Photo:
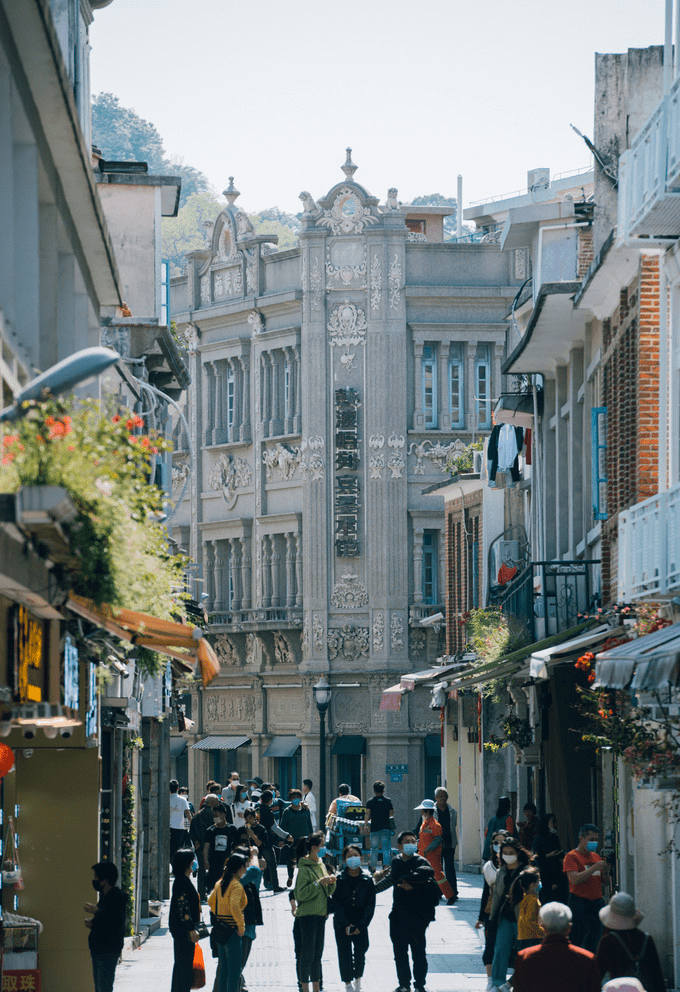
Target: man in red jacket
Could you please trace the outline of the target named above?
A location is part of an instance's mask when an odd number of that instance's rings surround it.
[[[575,992],[599,992],[600,986],[599,970],[594,954],[571,944],[568,938],[571,928],[572,912],[564,903],[552,902],[544,905],[539,912],[539,922],[545,934],[542,944],[519,951],[517,955],[513,983],[513,992]]]

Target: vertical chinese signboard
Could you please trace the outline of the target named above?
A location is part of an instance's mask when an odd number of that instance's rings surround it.
[[[335,469],[334,514],[335,547],[337,558],[355,558],[361,555],[359,519],[360,495],[360,485],[359,464],[360,458],[359,435],[359,413],[360,403],[358,391],[352,388],[335,389]]]

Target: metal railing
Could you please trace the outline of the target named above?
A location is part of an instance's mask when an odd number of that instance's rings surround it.
[[[511,580],[503,586],[493,586],[489,592],[489,605],[499,606],[505,615],[512,617],[526,628],[527,642],[532,643],[535,639],[535,625],[533,583],[533,569],[527,566]]]
[[[493,588],[489,595],[489,605],[500,606],[505,614],[525,625],[529,644],[537,639],[539,624],[543,628],[540,637],[548,637],[576,626],[579,621],[579,616],[595,606],[593,591],[595,587],[593,569],[601,564],[599,560],[586,560],[560,561],[534,561],[504,586]],[[540,577],[539,591],[535,592],[535,579]]]
[[[210,626],[227,626],[237,629],[253,629],[257,627],[273,627],[277,626],[298,627],[302,626],[302,607],[258,607],[253,609],[212,612],[208,613],[208,618]]]
[[[680,589],[680,482],[670,489],[654,496],[620,513],[618,519],[618,601],[624,602],[652,595],[661,595]]]

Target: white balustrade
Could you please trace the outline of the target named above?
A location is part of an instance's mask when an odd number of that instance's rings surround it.
[[[653,595],[661,595],[680,589],[680,483],[671,489],[646,500],[621,513],[618,520],[618,602],[625,602]]]

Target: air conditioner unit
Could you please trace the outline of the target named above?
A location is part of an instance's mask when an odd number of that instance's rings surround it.
[[[481,475],[483,466],[483,451],[473,451],[473,473]]]
[[[511,540],[508,541],[502,540],[498,542],[498,559],[499,563],[505,563],[509,565],[516,565],[519,560],[520,555],[519,548],[519,542]]]

